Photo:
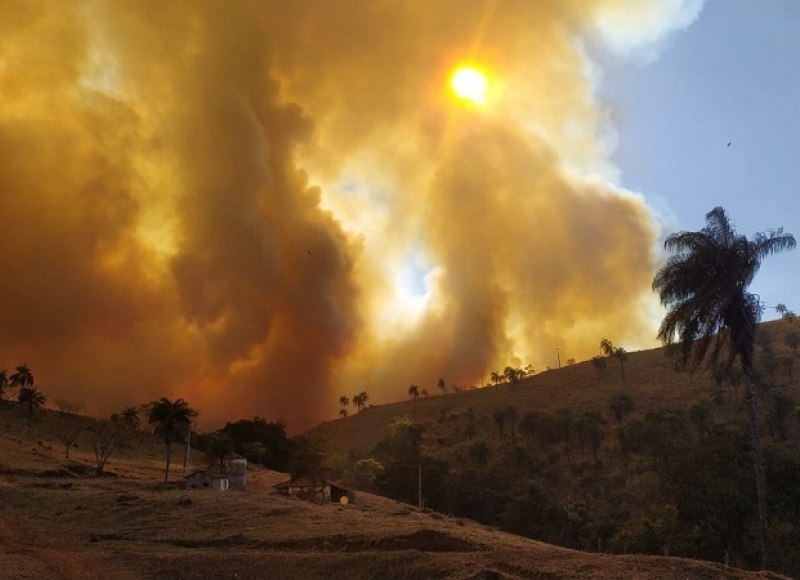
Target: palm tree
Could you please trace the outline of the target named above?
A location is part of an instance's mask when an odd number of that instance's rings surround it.
[[[495,371],[492,371],[490,377],[491,375],[491,379],[494,383],[496,387],[501,380],[502,380],[502,376],[499,372]]]
[[[128,406],[122,411],[121,417],[124,421],[129,431],[133,431],[137,430],[140,425],[139,410],[136,406]]]
[[[447,387],[445,382],[443,378],[439,378],[437,382],[437,387],[442,391],[442,395],[446,393]]]
[[[757,296],[747,291],[765,257],[797,246],[794,237],[781,229],[755,234],[752,239],[737,233],[724,209],[717,206],[706,215],[706,226],[699,232],[682,231],[671,235],[665,240],[665,249],[673,254],[655,276],[652,284],[667,312],[658,332],[658,337],[667,344],[679,343],[685,364],[691,359],[693,369],[697,368],[709,352],[712,362],[718,360],[729,341],[727,361],[728,366],[738,357],[743,372],[754,456],[762,568],[767,566],[767,526],[765,474],[755,387],[753,379],[753,359],[756,327],[761,315],[761,307]]]
[[[362,408],[366,407],[366,403],[367,403],[369,399],[369,394],[365,391],[360,391],[359,395],[361,402],[361,406]]]
[[[341,408],[339,412],[339,413],[342,418],[346,418],[349,414],[347,408]]]
[[[344,418],[348,416],[347,406],[350,404],[350,399],[345,395],[341,395],[339,399],[339,403],[341,407],[339,414]]]
[[[46,402],[46,398],[44,394],[39,391],[37,387],[29,385],[20,389],[18,396],[18,402],[26,407],[27,423],[27,427],[31,426],[33,417],[35,412],[43,408]]]
[[[592,365],[598,370],[598,382],[607,367],[607,362],[605,357],[597,355],[599,356],[594,356],[591,360]]]
[[[419,396],[420,394],[419,389],[417,385],[412,384],[409,388],[408,391],[409,396],[414,398],[412,399],[416,400]]]
[[[599,348],[605,357],[611,357],[614,352],[614,348],[613,344],[609,339],[603,338],[600,342]]]
[[[171,444],[180,434],[190,428],[192,419],[197,416],[197,412],[190,408],[187,402],[182,398],[172,401],[165,397],[151,403],[148,419],[148,423],[155,426],[157,430],[161,432],[166,448],[166,462],[164,483],[168,482],[171,457]]]
[[[628,356],[627,352],[624,348],[620,347],[615,347],[613,350],[613,357],[619,361],[620,365],[623,388],[625,385],[625,380],[624,365],[627,360]]]
[[[29,386],[33,386],[34,382],[34,378],[31,371],[25,363],[16,367],[16,372],[10,376],[10,384],[13,389],[22,389]]]

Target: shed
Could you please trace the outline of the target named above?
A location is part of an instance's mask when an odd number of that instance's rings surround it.
[[[204,488],[219,491],[225,491],[229,489],[229,480],[226,475],[218,474],[205,470],[197,470],[185,476],[186,485],[187,489],[200,489]]]

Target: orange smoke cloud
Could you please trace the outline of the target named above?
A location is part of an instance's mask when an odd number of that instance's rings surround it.
[[[577,358],[593,355],[601,336],[643,343],[653,332],[647,313],[655,224],[642,200],[618,190],[600,138],[608,128],[593,92],[593,73],[580,38],[607,38],[616,50],[639,50],[689,22],[699,8],[664,1],[625,19],[618,2],[528,3],[493,1],[420,3],[357,1],[347,4],[306,1],[66,2],[0,2],[0,209],[6,228],[0,259],[0,355],[8,366],[26,361],[46,394],[85,401],[99,414],[169,394],[187,398],[209,425],[243,416],[283,417],[294,431],[334,414],[338,395],[368,389],[374,402],[399,398],[409,383],[432,386],[440,375],[459,385],[475,383],[491,370],[521,359],[540,369],[557,345]],[[449,74],[462,60],[480,64],[490,79],[486,107],[463,107],[448,93]]]

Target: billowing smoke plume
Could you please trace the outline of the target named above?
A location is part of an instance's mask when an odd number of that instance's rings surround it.
[[[338,396],[366,389],[375,403],[400,398],[411,382],[432,388],[440,375],[451,384],[475,384],[505,364],[551,365],[556,346],[571,358],[591,357],[604,335],[622,344],[646,341],[654,331],[647,316],[655,225],[643,201],[616,188],[602,138],[610,129],[594,95],[597,74],[587,56],[596,45],[622,53],[650,50],[673,29],[688,24],[699,11],[699,3],[662,0],[632,10],[629,2],[378,1],[320,2],[314,0],[139,2],[101,0],[81,2],[0,0],[0,214],[4,225],[0,255],[0,357],[5,368],[25,361],[50,398],[79,399],[101,414],[162,396],[182,396],[199,409],[208,425],[243,416],[284,417],[294,432],[335,414]],[[487,72],[491,96],[483,108],[462,103],[449,94],[448,77],[456,67],[467,62]]]

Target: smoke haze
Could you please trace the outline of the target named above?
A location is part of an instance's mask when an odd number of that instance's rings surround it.
[[[641,199],[612,185],[617,177],[604,144],[613,130],[594,93],[600,74],[590,57],[592,49],[643,55],[698,16],[700,2],[669,0],[637,4],[619,0],[585,2],[294,0],[169,2],[0,0],[0,213],[4,226],[0,255],[0,357],[3,368],[26,362],[47,396],[83,401],[98,414],[165,396],[186,398],[208,426],[242,417],[284,418],[294,432],[336,415],[338,396],[366,390],[375,404],[402,398],[411,382],[433,391],[438,378],[463,386],[477,384],[505,365],[554,365],[556,346],[566,358],[594,356],[602,336],[627,347],[648,344],[654,334],[650,286],[657,222]],[[463,63],[485,70],[491,86],[484,108],[460,101],[448,90],[449,75]]]

